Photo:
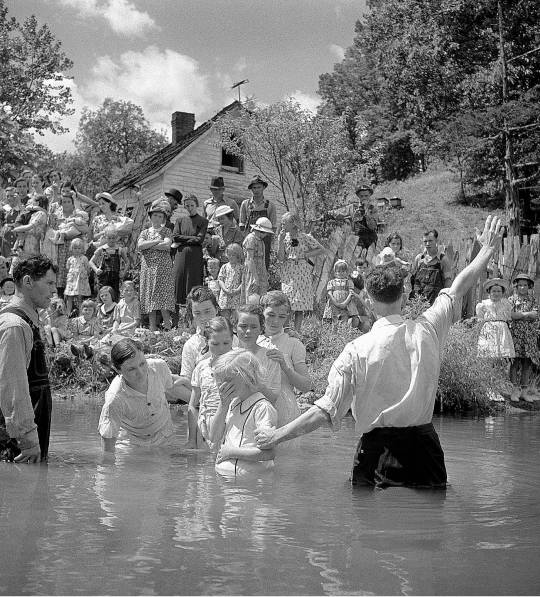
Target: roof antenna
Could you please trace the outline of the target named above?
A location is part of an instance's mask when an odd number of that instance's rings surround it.
[[[240,88],[242,84],[249,83],[249,81],[250,80],[246,79],[232,85],[231,88],[231,89],[238,88],[238,102],[241,103],[241,99],[240,95],[241,91]]]

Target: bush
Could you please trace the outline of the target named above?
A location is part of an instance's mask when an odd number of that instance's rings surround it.
[[[501,360],[481,359],[476,356],[478,337],[482,323],[471,326],[470,322],[461,322],[451,326],[442,357],[438,391],[439,404],[441,412],[459,412],[475,410],[487,413],[495,409],[488,396],[489,392],[499,392],[509,385],[505,362]]]

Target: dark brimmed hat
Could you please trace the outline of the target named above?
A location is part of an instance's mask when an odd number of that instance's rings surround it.
[[[513,281],[513,285],[517,284],[518,280],[526,280],[528,283],[530,288],[534,286],[534,280],[532,277],[525,273],[519,273],[514,277]]]
[[[492,278],[485,281],[483,285],[484,291],[487,292],[494,286],[500,286],[506,293],[508,290],[509,286],[507,281],[501,278],[495,277],[497,278]]]
[[[183,195],[178,189],[172,188],[170,189],[164,193],[166,197],[167,196],[170,196],[175,199],[178,203],[182,202]]]
[[[223,178],[222,176],[212,177],[210,185],[210,189],[216,189],[223,188],[225,187]]]
[[[365,184],[362,184],[358,186],[355,191],[355,194],[357,194],[361,191],[367,191],[372,195],[374,191],[373,190],[369,185]]]
[[[156,199],[151,205],[147,215],[151,216],[153,212],[154,213],[162,213],[166,218],[170,216],[171,210],[169,203],[165,200],[161,199]]]
[[[101,193],[97,193],[95,197],[95,198],[97,202],[100,198],[112,204],[117,205],[118,203],[117,201],[110,193],[106,192],[99,192]]]
[[[251,180],[247,188],[251,189],[253,185],[258,183],[262,184],[265,189],[268,185],[268,184],[261,176],[257,175],[251,179]]]

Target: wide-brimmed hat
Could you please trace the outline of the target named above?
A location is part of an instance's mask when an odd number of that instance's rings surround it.
[[[355,191],[355,194],[357,194],[361,191],[369,191],[370,195],[372,195],[374,191],[373,190],[369,185],[365,184],[362,184],[358,186]]]
[[[225,187],[223,178],[222,176],[212,177],[210,185],[210,189],[216,189],[223,188]]]
[[[261,217],[257,219],[255,224],[251,225],[252,230],[262,231],[261,232],[273,234],[274,233],[271,221],[266,217]]]
[[[162,213],[166,218],[170,216],[171,212],[171,209],[168,201],[162,199],[158,199],[153,201],[148,212],[149,217],[154,213]]]
[[[263,185],[265,189],[268,185],[268,184],[261,176],[257,175],[251,179],[251,180],[247,188],[251,189],[254,184],[258,183],[263,184]]]
[[[500,286],[505,292],[508,291],[509,286],[507,281],[501,278],[495,277],[497,278],[491,278],[485,281],[483,285],[484,291],[487,292],[494,286]]]
[[[513,284],[517,284],[518,279],[519,280],[525,280],[529,283],[529,287],[535,286],[534,285],[534,280],[532,277],[525,273],[518,273],[513,279]]]
[[[178,203],[181,203],[183,196],[183,195],[178,189],[172,188],[170,189],[164,193],[166,197],[167,196],[170,196],[175,199]]]
[[[100,198],[112,204],[117,205],[118,203],[117,201],[110,193],[106,192],[99,192],[101,193],[97,193],[95,197],[95,198],[97,202]]]
[[[215,209],[213,216],[216,219],[222,216],[228,215],[234,212],[233,208],[228,205],[221,205]]]

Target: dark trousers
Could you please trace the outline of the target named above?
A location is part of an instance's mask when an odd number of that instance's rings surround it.
[[[432,423],[410,427],[389,427],[377,428],[365,434],[360,439],[354,461],[351,482],[356,485],[370,485],[378,487],[399,486],[446,488],[447,477],[443,451],[437,434]]]

